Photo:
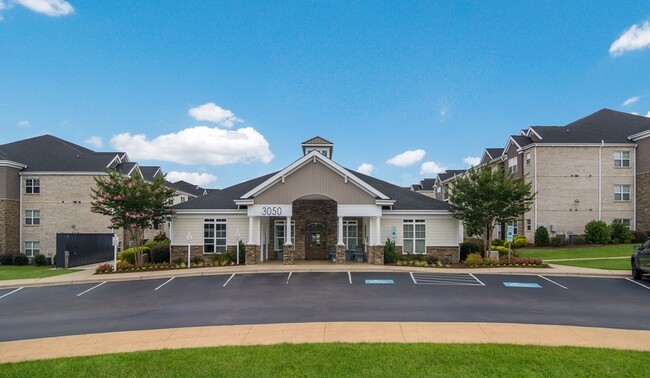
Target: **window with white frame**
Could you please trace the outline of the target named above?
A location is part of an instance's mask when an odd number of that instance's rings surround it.
[[[356,220],[343,220],[343,240],[347,250],[354,250],[358,244],[358,224]]]
[[[40,210],[26,210],[25,213],[25,224],[28,225],[40,225]]]
[[[628,151],[615,151],[614,154],[614,166],[618,168],[623,167],[630,167],[630,152]]]
[[[526,153],[525,157],[526,161],[526,165],[529,166],[531,163],[531,153],[529,152],[527,153]]]
[[[283,247],[285,242],[286,221],[282,220],[276,220],[274,224],[274,251],[283,251]],[[295,245],[295,221],[291,220],[291,243]]]
[[[526,231],[531,231],[532,229],[532,220],[530,219],[526,219]]]
[[[614,200],[617,201],[630,201],[630,185],[614,185]]]
[[[426,253],[426,225],[425,220],[419,219],[405,219],[403,222],[403,253],[417,253],[422,254]]]
[[[518,171],[517,162],[517,157],[515,157],[508,160],[508,172],[512,174],[512,173],[516,173]]]
[[[29,257],[33,257],[39,255],[40,253],[40,242],[38,241],[25,241],[24,244],[24,254]]]
[[[26,179],[25,184],[25,193],[28,194],[40,194],[40,179]]]
[[[226,236],[226,219],[204,219],[204,253],[220,253],[225,252],[227,247]]]
[[[518,235],[518,221],[512,221],[508,224],[513,227],[513,236],[516,235]]]
[[[628,218],[615,218],[614,221],[616,223],[621,223],[625,225],[628,229],[631,227],[631,220]]]

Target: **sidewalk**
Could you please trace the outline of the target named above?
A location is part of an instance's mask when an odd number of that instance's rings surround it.
[[[549,268],[512,268],[508,267],[496,268],[473,268],[467,269],[459,268],[428,268],[408,266],[376,265],[361,263],[334,264],[329,262],[301,262],[291,265],[285,265],[274,262],[266,262],[261,264],[251,265],[242,265],[154,271],[139,271],[126,273],[104,274],[95,275],[95,269],[100,264],[94,264],[82,267],[74,267],[82,271],[57,276],[35,279],[7,280],[0,281],[0,288],[11,288],[90,283],[98,283],[106,281],[123,281],[175,277],[233,274],[308,272],[361,272],[365,271],[380,272],[418,272],[460,274],[458,273],[488,274],[564,276],[615,277],[629,277],[631,272],[618,270],[607,270],[556,265],[551,264]]]

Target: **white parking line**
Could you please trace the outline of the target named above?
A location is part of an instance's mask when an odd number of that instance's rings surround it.
[[[1,296],[0,295],[0,299],[1,299],[10,295],[22,289],[23,289],[23,287],[19,287],[21,288],[18,288],[12,291]]]
[[[468,274],[481,284],[481,286],[485,286],[486,285],[482,282],[471,273]]]
[[[568,289],[568,288],[556,282],[541,275],[537,275],[541,278],[547,280],[547,281],[552,283],[564,289]]]
[[[171,277],[171,278],[159,286],[154,289],[154,291],[157,291],[158,290],[165,285],[174,279],[176,277]]]
[[[414,284],[417,284],[417,282],[415,278],[414,277],[413,272],[409,272],[410,275],[412,279]]]
[[[630,278],[624,278],[627,280],[643,287],[650,290],[650,287],[645,285]]]
[[[347,274],[348,272],[349,284],[352,284],[352,281],[351,272],[348,271]]]
[[[481,281],[471,274],[467,273],[457,274],[453,274],[417,273],[409,272],[409,273],[414,284],[419,285],[436,285],[440,286],[444,285],[453,286],[486,286]]]
[[[105,281],[101,283],[80,293],[76,295],[78,297],[96,288],[101,286],[107,282],[108,281]]]
[[[232,274],[229,278],[223,285],[224,288],[236,274]]]
[[[286,284],[289,284],[289,281],[291,277],[292,273],[293,272],[290,272],[286,281]]]

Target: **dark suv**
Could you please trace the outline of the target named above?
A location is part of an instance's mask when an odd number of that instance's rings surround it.
[[[631,258],[632,272],[633,278],[638,280],[641,279],[644,274],[650,274],[650,237],[643,244],[643,245],[635,247]]]

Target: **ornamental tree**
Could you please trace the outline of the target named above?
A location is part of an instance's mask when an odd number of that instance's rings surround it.
[[[522,214],[531,209],[534,195],[531,190],[532,184],[526,182],[524,178],[508,174],[500,169],[494,170],[488,167],[470,169],[465,175],[459,177],[455,180],[453,189],[450,195],[450,201],[457,209],[451,213],[454,217],[463,221],[469,235],[483,235],[485,248],[489,248],[491,235],[496,224],[508,222],[515,220]]]
[[[142,264],[142,244],[144,237],[144,231],[170,219],[171,211],[168,207],[169,202],[176,191],[165,186],[165,177],[161,175],[157,176],[152,182],[146,182],[137,171],[132,176],[128,176],[114,170],[106,170],[107,176],[95,176],[96,188],[92,188],[91,212],[101,214],[110,217],[111,229],[124,229],[136,246],[136,264]]]

